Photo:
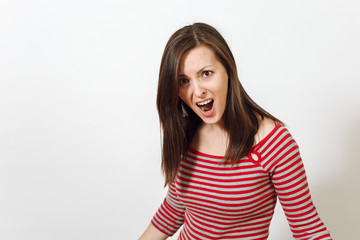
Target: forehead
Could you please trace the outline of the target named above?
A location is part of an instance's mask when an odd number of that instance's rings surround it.
[[[220,64],[215,55],[213,51],[213,50],[206,46],[199,46],[191,50],[185,55],[183,57],[181,60],[180,67],[180,74],[192,73],[195,72],[204,67],[210,65],[216,66],[216,65]]]

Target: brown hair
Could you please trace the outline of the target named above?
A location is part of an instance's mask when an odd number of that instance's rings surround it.
[[[202,121],[179,97],[178,88],[178,79],[181,60],[186,53],[198,46],[203,45],[208,47],[213,50],[217,59],[225,68],[229,77],[228,92],[223,119],[224,127],[229,136],[229,143],[224,161],[234,163],[245,155],[252,148],[254,141],[254,137],[258,130],[261,119],[267,117],[277,122],[282,122],[263,109],[252,100],[246,92],[239,81],[235,61],[230,49],[222,36],[216,29],[209,25],[202,23],[195,23],[177,30],[170,38],[165,48],[161,61],[158,86],[157,99],[157,107],[163,136],[162,145],[162,160],[161,164],[162,170],[165,176],[165,186],[172,183],[175,178],[180,165],[181,157],[186,155],[193,136],[196,130]]]

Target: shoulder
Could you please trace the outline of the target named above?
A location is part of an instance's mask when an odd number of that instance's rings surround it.
[[[277,125],[278,124],[271,119],[269,118],[265,118],[261,120],[260,123],[258,131],[254,138],[255,143],[254,143],[255,145],[261,141],[272,132]]]

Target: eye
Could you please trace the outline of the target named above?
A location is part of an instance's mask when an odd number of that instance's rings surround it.
[[[204,77],[208,77],[212,75],[214,73],[212,71],[208,70],[207,71],[203,71],[202,76]]]
[[[183,85],[189,82],[189,80],[187,79],[179,79],[179,84],[182,85]]]

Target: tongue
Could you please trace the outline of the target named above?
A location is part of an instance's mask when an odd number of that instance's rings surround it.
[[[212,107],[213,103],[213,101],[211,101],[211,102],[202,106],[205,112],[206,111],[210,111]]]

